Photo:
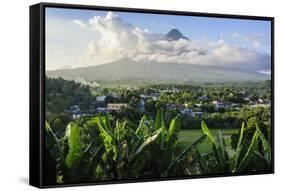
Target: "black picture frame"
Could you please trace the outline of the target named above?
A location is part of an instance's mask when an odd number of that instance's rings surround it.
[[[55,3],[40,3],[35,5],[30,6],[30,76],[30,97],[29,101],[30,105],[29,150],[29,184],[36,187],[41,188],[63,187],[72,186],[93,185],[104,184],[127,183],[154,181],[175,180],[182,179],[205,178],[218,177],[237,176],[248,175],[269,174],[274,173],[274,18],[271,17],[226,14],[208,13],[190,12],[165,10],[145,9],[113,7],[109,7],[88,5],[61,4]],[[43,168],[44,160],[44,143],[45,139],[43,130],[45,125],[45,63],[45,8],[60,8],[69,9],[92,10],[127,12],[147,13],[171,15],[178,15],[202,17],[209,17],[231,19],[241,19],[254,20],[271,21],[271,92],[272,90],[271,98],[272,102],[271,107],[272,108],[271,113],[272,129],[271,133],[272,141],[272,168],[270,171],[262,172],[241,173],[231,174],[216,174],[200,175],[184,177],[171,177],[147,179],[109,181],[68,184],[48,185],[44,184],[44,171],[47,170]]]

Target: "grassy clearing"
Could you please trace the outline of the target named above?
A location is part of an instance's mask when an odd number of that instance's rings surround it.
[[[201,129],[194,129],[190,130],[182,130],[180,131],[178,136],[178,140],[180,147],[185,147],[191,144],[198,138],[202,135],[202,133]],[[230,157],[231,157],[234,155],[234,151],[231,147],[231,135],[234,133],[236,133],[240,130],[238,129],[223,129],[221,130],[226,142],[226,147]],[[206,152],[210,152],[211,150],[211,145],[209,141],[207,140],[205,140],[199,147],[199,151],[203,153]],[[211,133],[215,136],[219,129],[210,129]]]

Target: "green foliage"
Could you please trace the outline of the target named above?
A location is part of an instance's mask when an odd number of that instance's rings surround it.
[[[99,161],[100,156],[100,152],[103,151],[102,147],[94,148],[93,142],[83,151],[81,151],[80,144],[80,131],[78,125],[73,123],[69,124],[64,137],[60,139],[57,138],[52,129],[46,121],[45,127],[46,135],[46,147],[48,151],[50,151],[52,158],[54,158],[56,162],[56,178],[55,182],[59,184],[67,182],[70,183],[76,182],[84,180],[88,180],[94,181],[93,177],[88,177],[89,169],[93,168],[93,166],[96,166]]]
[[[256,151],[257,145],[258,135],[257,130],[253,136],[251,143],[246,153],[242,158],[241,162],[237,165],[237,170],[235,169],[232,171],[235,172],[237,171],[240,172],[242,171],[246,168],[250,161],[252,156],[253,156],[255,149]]]
[[[44,176],[50,179],[50,184],[59,183],[70,183],[127,179],[164,177],[224,173],[251,172],[271,170],[271,107],[251,107],[249,102],[244,100],[245,96],[250,97],[252,102],[257,102],[259,98],[271,100],[271,81],[255,83],[205,83],[159,84],[153,85],[146,83],[138,82],[137,88],[126,88],[116,85],[112,82],[99,81],[100,87],[92,87],[60,78],[54,79],[46,77],[46,123],[45,128],[46,134],[46,164],[51,176]],[[97,115],[90,107],[98,95],[107,95],[105,102],[100,104],[105,107],[109,103],[128,103],[129,107],[114,111],[106,115]],[[73,121],[71,114],[64,111],[73,105],[79,105],[84,114],[91,114]],[[229,101],[235,103],[239,108],[231,107],[216,112],[212,100]],[[229,138],[219,130],[232,130],[236,133],[241,126],[240,132],[231,136],[231,142],[234,153],[225,147]],[[179,129],[198,129],[200,134],[186,136],[178,138]],[[204,114],[195,116],[190,113],[185,114],[181,112],[184,107]],[[145,111],[140,111],[138,107],[141,99],[145,102]],[[163,91],[173,89],[180,90],[175,92]],[[151,94],[160,96],[156,99],[152,98]],[[201,96],[208,97],[202,100]],[[202,146],[206,147],[203,152]]]
[[[68,124],[64,136],[58,138],[49,124],[46,122],[45,128],[46,134],[46,147],[56,162],[56,183],[72,183],[84,181],[98,181],[128,179],[194,175],[210,173],[229,173],[260,170],[257,166],[253,165],[255,160],[262,161],[262,168],[269,169],[271,166],[271,148],[263,133],[258,126],[249,144],[244,140],[244,122],[241,128],[238,142],[234,157],[230,158],[226,148],[224,138],[220,130],[215,137],[204,121],[201,122],[202,135],[197,138],[192,144],[179,147],[178,140],[178,132],[181,127],[180,118],[177,114],[169,123],[165,122],[165,116],[162,109],[158,110],[154,120],[150,119],[144,115],[135,128],[127,120],[115,121],[109,116],[100,115],[95,117],[82,118]],[[200,153],[197,148],[207,139],[213,147],[208,153]],[[262,152],[257,149],[258,145],[258,140],[261,140]]]
[[[201,121],[202,119],[200,117],[196,116],[191,116],[187,114],[183,115],[182,116],[181,114],[180,119],[182,126],[181,128],[184,129],[200,129],[201,127]]]
[[[68,81],[61,78],[46,78],[46,111],[48,112],[52,112],[56,113],[63,112],[68,109],[69,109],[70,106],[76,105],[78,104],[82,110],[88,110],[93,100],[89,86],[83,85],[79,83],[77,83],[73,81]]]
[[[204,121],[202,121],[202,131],[208,138],[212,145],[212,149],[213,155],[215,159],[216,163],[216,167],[215,167],[218,172],[222,172],[223,173],[227,172],[229,164],[228,158],[229,160],[228,154],[225,147],[225,142],[222,137],[221,131],[220,130],[217,136],[217,141],[212,134]]]
[[[202,121],[202,126],[201,124],[202,130],[202,132],[207,136],[211,143],[216,145],[216,142],[214,138],[209,129],[204,121]]]
[[[161,129],[160,129],[152,136],[147,138],[137,150],[135,154],[136,155],[137,155],[143,151],[145,147],[146,147],[150,144],[155,141],[161,132]]]
[[[245,121],[245,125],[243,135],[243,140],[244,144],[250,144],[251,139],[254,134],[256,130],[256,126],[258,126],[259,131],[263,134],[266,141],[270,144],[271,140],[271,109],[270,107],[266,108],[262,107],[251,108],[247,107],[242,109],[240,113],[240,117],[244,119],[242,120]],[[238,143],[239,135],[240,134],[234,134],[231,136],[232,142],[232,147],[236,149]],[[258,151],[262,153],[263,153],[262,148],[263,150],[261,143],[259,143],[258,147]]]
[[[57,183],[69,182],[73,182],[81,180],[116,179],[143,177],[165,176],[170,173],[174,174],[176,168],[179,168],[182,163],[184,158],[195,151],[196,145],[201,144],[203,137],[190,146],[186,148],[177,156],[176,152],[177,138],[177,133],[180,127],[179,118],[175,117],[169,125],[169,128],[166,128],[163,115],[163,111],[159,111],[156,117],[155,123],[144,116],[140,122],[138,127],[135,131],[128,126],[126,121],[122,122],[116,122],[115,127],[111,126],[108,116],[99,116],[89,119],[82,128],[79,121],[69,123],[65,136],[60,140],[57,139],[50,126],[46,122],[46,131],[49,138],[47,146],[48,150],[59,148],[59,150],[54,150],[52,155],[56,160],[60,159],[61,173],[57,173]],[[93,128],[98,128],[102,146],[94,145],[94,142],[88,143],[86,149],[82,151],[83,143],[81,140],[82,133],[86,128],[88,131]]]
[[[164,125],[164,124],[163,109],[161,109],[157,111],[157,113],[155,123],[155,128],[158,129],[162,128]]]
[[[45,133],[46,139],[46,147],[48,151],[54,160],[55,161],[55,165],[56,177],[50,182],[59,183],[64,183],[64,178],[63,180],[64,174],[65,165],[64,160],[63,141],[59,140],[54,133],[50,126],[46,121],[45,123],[45,129],[46,135]],[[51,170],[50,168],[49,170]]]
[[[256,123],[257,132],[262,143],[263,149],[263,151],[266,157],[266,160],[269,162],[271,162],[271,147],[267,140],[266,139],[263,133],[257,124]]]
[[[177,164],[179,164],[185,160],[188,155],[192,154],[197,151],[198,146],[205,140],[207,136],[205,135],[203,135],[196,140],[190,145],[186,148],[172,161],[171,162],[168,168],[168,170],[169,170],[175,166]]]
[[[168,132],[168,140],[170,140],[174,134],[176,130],[178,130],[180,127],[179,117],[177,116],[176,118],[172,119],[172,120],[169,127]]]
[[[74,123],[70,123],[68,127],[69,135],[68,140],[69,150],[66,156],[65,162],[68,168],[72,168],[73,163],[81,157],[80,142],[80,131],[78,125]]]
[[[264,136],[257,126],[256,130],[253,136],[249,145],[245,142],[243,142],[244,122],[242,125],[238,142],[234,157],[230,159],[225,146],[225,142],[222,136],[221,132],[218,133],[216,141],[213,136],[205,123],[206,122],[202,122],[202,131],[208,138],[208,139],[212,145],[212,152],[208,154],[208,161],[204,159],[197,150],[197,159],[201,172],[215,173],[230,173],[243,172],[247,170],[255,170],[260,168],[258,166],[254,166],[250,163],[254,163],[258,156],[260,160],[267,162],[265,166],[269,167],[271,163],[269,155],[271,156],[271,148]],[[264,155],[260,154],[257,148],[258,146],[258,137],[263,141]]]
[[[113,153],[113,160],[116,160],[117,154],[117,149],[115,144],[116,140],[114,139],[112,129],[108,119],[108,117],[103,117],[99,116],[98,118],[97,116],[96,122],[99,129],[101,138],[103,141],[106,152],[109,154],[109,153]]]
[[[241,148],[242,146],[242,142],[244,130],[244,123],[242,123],[242,128],[241,126],[240,134],[238,142],[236,149],[234,163],[234,169],[233,171],[235,172],[239,161],[238,161],[240,157]]]

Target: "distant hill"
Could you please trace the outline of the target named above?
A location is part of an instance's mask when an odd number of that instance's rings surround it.
[[[248,81],[256,81],[270,79],[269,75],[244,70],[229,68],[213,66],[198,65],[186,64],[166,63],[152,62],[138,62],[128,59],[124,59],[110,63],[101,65],[86,67],[74,69],[63,69],[51,71],[47,71],[47,77],[61,77],[68,80],[83,81],[90,82],[111,80],[115,81],[130,80],[134,81],[140,80],[150,82],[177,82],[192,81],[207,82]]]
[[[203,82],[224,82],[233,81],[237,82],[242,81],[256,81],[270,79],[270,75],[260,73],[243,69],[237,65],[230,68],[231,66],[226,67],[222,66],[210,66],[194,64],[161,63],[153,61],[135,61],[127,58],[106,64],[74,69],[68,68],[62,68],[58,70],[46,72],[48,77],[61,77],[67,80],[73,80],[87,84],[103,81],[109,81],[120,84],[126,82],[142,84],[142,82],[151,83],[184,82],[188,81]],[[167,34],[162,36],[162,39],[170,41],[176,41],[180,39],[191,40],[185,36],[177,29],[171,29]],[[208,54],[202,50],[198,54]]]
[[[178,29],[173,29],[169,31],[164,37],[165,40],[169,40],[170,41],[182,39],[189,40],[189,39],[182,34]]]

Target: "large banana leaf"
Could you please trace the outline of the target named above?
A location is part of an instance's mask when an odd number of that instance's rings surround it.
[[[204,121],[202,121],[201,124],[202,131],[208,138],[211,142],[212,143],[216,145],[216,143],[215,139],[211,133],[209,129]]]
[[[100,132],[100,136],[104,144],[106,152],[108,153],[112,152],[113,154],[113,160],[116,160],[117,156],[117,148],[115,144],[114,143],[114,137],[112,133],[112,130],[108,130],[112,127],[107,127],[108,123],[109,125],[108,118],[104,118],[99,116],[99,117],[96,118],[96,122],[99,130]]]
[[[93,140],[83,152],[81,156],[80,160],[76,169],[75,168],[75,172],[72,172],[72,176],[71,178],[77,181],[84,181],[86,180],[91,181],[95,180],[95,171],[100,161],[101,156],[104,151],[104,146],[102,145],[98,147],[95,146]]]
[[[209,169],[207,160],[203,158],[201,154],[197,148],[196,153],[197,158],[199,166],[199,167],[202,173],[205,174],[209,173]]]
[[[173,159],[169,165],[168,169],[166,170],[168,171],[175,166],[180,163],[184,160],[185,160],[187,156],[195,152],[200,144],[205,140],[207,136],[205,135],[203,135],[196,140],[190,145],[181,152],[178,156]]]
[[[110,119],[109,121],[108,115],[103,116],[105,117],[99,117],[101,120],[101,124],[102,122],[103,126],[106,130],[108,132],[112,134],[113,134],[113,130],[111,126]]]
[[[265,160],[269,163],[271,163],[271,147],[267,140],[266,139],[263,133],[257,124],[256,123],[256,128],[260,139],[262,143],[264,155],[265,156]]]
[[[229,161],[229,157],[226,149],[225,140],[224,141],[222,133],[219,129],[217,136],[217,148],[219,155],[219,157],[223,171],[224,172],[228,172],[230,168],[229,169],[230,165],[229,167],[230,162]]]
[[[157,112],[156,118],[155,121],[155,128],[158,129],[163,127],[164,125],[165,127],[163,113],[163,109],[159,109]]]
[[[135,134],[138,136],[142,136],[143,134],[144,129],[145,127],[145,123],[146,119],[147,119],[145,115],[144,115],[140,121],[140,122],[137,129],[136,128]]]
[[[59,183],[63,183],[64,181],[64,172],[65,164],[64,159],[63,142],[58,139],[57,138],[49,124],[46,121],[45,123],[45,128],[46,136],[45,134],[46,140],[46,147],[50,153],[53,158],[55,159],[56,163],[56,182]]]
[[[50,126],[47,122],[45,122],[45,126],[46,138],[46,147],[51,149],[55,147],[55,146],[58,142],[58,140],[56,136]]]
[[[75,123],[71,123],[69,124],[70,128],[70,134],[68,139],[69,149],[69,150],[66,157],[65,162],[68,168],[71,168],[74,162],[80,158],[81,157],[80,142],[80,130],[77,124]]]
[[[228,155],[226,149],[225,140],[223,138],[222,132],[220,129],[217,134],[217,136],[218,148],[221,154],[221,158],[225,161],[228,161]]]
[[[243,122],[241,127],[240,134],[236,149],[235,153],[234,164],[233,172],[235,172],[237,168],[239,157],[240,159],[240,155],[242,144],[242,142],[244,130],[244,122]]]
[[[146,139],[142,144],[137,150],[135,154],[136,155],[140,154],[144,149],[146,147],[150,144],[152,144],[157,138],[162,131],[162,129],[158,129],[154,135]]]
[[[229,158],[225,155],[227,155],[223,141],[222,134],[218,134],[218,142],[217,142],[212,134],[204,121],[202,121],[201,126],[203,134],[205,134],[208,138],[212,145],[212,150],[215,158],[217,162],[218,167],[220,172],[226,172],[229,170],[227,169],[228,163],[229,161],[224,160],[225,158]]]
[[[251,143],[246,153],[243,157],[241,161],[238,166],[237,171],[236,168],[234,172],[240,172],[244,170],[247,166],[249,164],[250,160],[254,154],[256,149],[257,149],[258,137],[258,131],[256,130],[252,138]]]
[[[125,138],[122,136],[125,136],[125,128],[127,124],[127,121],[121,122],[117,121],[116,124],[115,132],[114,136],[116,137],[117,143],[118,145],[122,140],[120,139]]]
[[[180,127],[180,122],[178,116],[176,118],[172,119],[172,120],[169,127],[168,132],[168,140],[172,139],[171,138],[174,134]]]

